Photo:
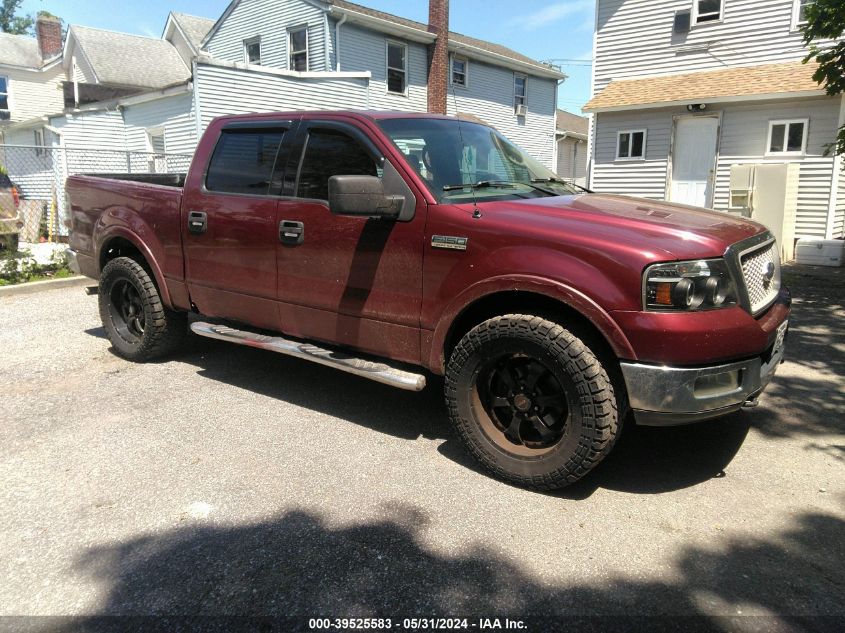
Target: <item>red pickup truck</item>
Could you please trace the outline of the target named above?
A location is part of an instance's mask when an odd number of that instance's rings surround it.
[[[488,126],[437,115],[322,111],[219,117],[206,130],[186,176],[74,176],[66,181],[72,216],[71,256],[79,272],[99,280],[99,305],[104,326],[117,355],[141,362],[175,350],[188,332],[296,356],[404,389],[422,390],[426,371],[445,376],[445,397],[453,427],[470,452],[494,475],[522,486],[549,490],[578,480],[608,455],[625,419],[647,425],[675,425],[716,417],[754,403],[782,359],[790,305],[789,292],[781,286],[779,248],[764,226],[724,214],[644,199],[590,193],[563,181]]]

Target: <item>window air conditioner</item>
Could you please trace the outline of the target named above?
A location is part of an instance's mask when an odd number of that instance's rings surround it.
[[[515,107],[515,112],[516,116],[521,117],[523,117],[527,115],[527,106],[524,104],[517,104]]]

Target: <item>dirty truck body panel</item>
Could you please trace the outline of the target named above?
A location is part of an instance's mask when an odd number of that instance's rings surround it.
[[[430,114],[299,112],[216,118],[204,134],[182,187],[82,176],[67,179],[73,226],[70,245],[80,271],[97,279],[108,259],[125,252],[139,255],[147,266],[168,309],[195,313],[444,373],[457,342],[482,320],[501,314],[522,314],[520,300],[547,316],[557,305],[564,328],[568,314],[594,335],[612,356],[618,391],[625,389],[638,421],[651,424],[684,423],[735,410],[763,390],[782,354],[790,303],[788,291],[781,287],[777,250],[764,226],[711,211],[643,199],[587,193],[561,183],[487,127]],[[370,215],[360,214],[360,204],[382,205]]]

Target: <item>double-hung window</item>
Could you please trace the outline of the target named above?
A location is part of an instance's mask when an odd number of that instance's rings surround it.
[[[616,160],[643,160],[645,157],[646,143],[646,130],[624,130],[617,133],[617,147]]]
[[[254,37],[244,41],[244,60],[246,64],[261,65],[261,48],[260,37]]]
[[[514,105],[515,113],[518,115],[524,114],[525,110],[527,107],[527,77],[520,75],[514,75]]]
[[[814,0],[794,0],[792,24],[793,31],[797,29],[807,22],[807,8],[816,1]]]
[[[451,81],[452,85],[460,87],[467,87],[468,61],[466,58],[458,56],[453,56],[451,60]]]
[[[408,47],[404,44],[397,42],[387,42],[387,91],[403,95],[408,93]]]
[[[396,42],[388,41],[387,44],[386,62],[387,66],[387,91],[392,93],[401,94],[407,94],[407,45]]]
[[[767,155],[802,155],[806,152],[808,124],[808,119],[797,119],[795,120],[777,120],[769,122],[767,149]]]
[[[0,76],[0,111],[9,111],[9,88],[8,77],[4,76]]]
[[[693,9],[693,24],[700,24],[710,22],[722,20],[723,0],[694,0]]]
[[[288,45],[289,69],[294,71],[305,72],[308,70],[308,30],[306,26],[288,31]]]

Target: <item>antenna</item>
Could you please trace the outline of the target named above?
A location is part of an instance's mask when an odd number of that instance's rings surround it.
[[[455,90],[450,77],[447,76],[448,85],[451,90],[451,92],[455,109],[455,116],[457,120],[459,135],[461,142],[462,148],[466,148],[466,147],[462,131],[462,124]],[[481,218],[481,213],[477,205],[477,201],[474,187],[470,187],[470,191],[474,209],[473,214],[473,218]],[[448,70],[450,76],[451,74],[451,63]],[[463,161],[463,149],[462,150],[461,160]]]

